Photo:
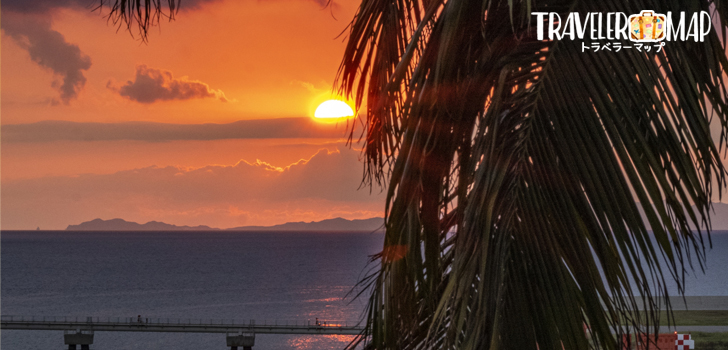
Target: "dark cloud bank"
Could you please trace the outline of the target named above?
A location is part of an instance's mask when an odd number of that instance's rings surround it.
[[[66,104],[77,96],[86,83],[86,78],[83,72],[91,67],[91,59],[81,51],[78,46],[67,42],[62,34],[52,29],[50,16],[36,15],[23,15],[3,13],[1,21],[5,34],[13,38],[23,49],[27,50],[32,60],[39,65],[50,70],[61,78],[62,82],[52,84],[59,90],[61,101]],[[4,12],[6,8],[5,0],[2,4]]]
[[[84,8],[93,9],[101,3],[97,0],[2,0],[2,7],[3,11],[10,11],[28,14],[44,14],[59,8]]]
[[[162,141],[185,140],[251,139],[278,138],[341,138],[345,136],[345,125],[319,123],[309,118],[280,118],[274,119],[245,120],[224,124],[175,124],[144,122],[104,123],[83,123],[63,121],[46,121],[28,124],[19,124],[3,125],[0,130],[3,143],[10,142],[47,142],[64,140],[81,141],[136,140],[153,142]]]
[[[2,0],[2,7],[4,12],[6,10],[23,13],[47,13],[60,8],[68,8],[92,11],[90,10],[98,9],[99,5],[103,5],[102,14],[108,13],[109,5],[113,4],[114,0]],[[182,0],[180,10],[193,10],[206,3],[211,3],[221,1],[219,0]],[[163,5],[167,3],[164,1]],[[166,5],[164,9],[166,10]]]

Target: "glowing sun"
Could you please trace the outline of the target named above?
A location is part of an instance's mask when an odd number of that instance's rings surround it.
[[[343,118],[353,117],[354,113],[353,109],[345,102],[340,100],[328,100],[321,103],[316,109],[314,113],[314,118],[322,120],[331,120],[331,121]]]

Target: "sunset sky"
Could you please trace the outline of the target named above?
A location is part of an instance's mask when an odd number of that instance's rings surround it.
[[[293,221],[308,221],[339,217],[358,219],[382,215],[384,197],[378,188],[358,190],[363,170],[356,144],[353,149],[344,145],[345,123],[325,124],[311,120],[315,107],[329,96],[344,47],[346,26],[355,13],[358,1],[337,1],[327,6],[324,0],[184,1],[175,21],[153,28],[147,45],[86,7],[96,0],[11,0],[2,2],[1,122],[2,126],[1,229],[60,229],[96,218],[121,218],[142,223],[153,220],[180,225],[206,225],[223,228],[247,225],[270,225]]]

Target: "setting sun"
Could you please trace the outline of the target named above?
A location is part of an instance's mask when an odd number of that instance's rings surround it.
[[[330,120],[342,118],[353,117],[354,113],[353,109],[345,102],[340,100],[328,100],[321,103],[316,109],[314,113],[314,117],[318,119],[326,119]]]

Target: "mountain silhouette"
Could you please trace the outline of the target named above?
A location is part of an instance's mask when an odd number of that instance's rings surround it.
[[[226,229],[226,231],[377,231],[383,228],[383,218],[378,218],[348,220],[341,218],[328,219],[316,222],[292,222],[271,226],[245,226]],[[213,228],[205,225],[193,226],[181,226],[154,221],[151,221],[144,224],[128,221],[118,218],[107,220],[99,218],[76,225],[68,225],[66,231],[197,231],[220,230],[219,228]]]

